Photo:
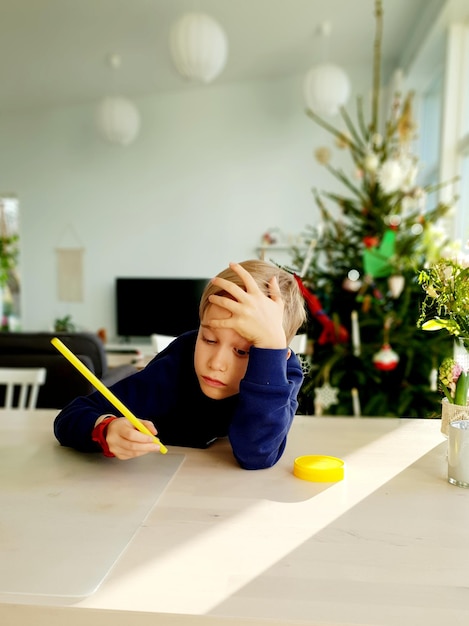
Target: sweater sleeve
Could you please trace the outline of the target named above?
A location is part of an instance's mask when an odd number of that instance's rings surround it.
[[[121,413],[100,392],[96,391],[90,395],[78,397],[62,409],[55,419],[54,424],[54,433],[61,445],[71,447],[84,452],[100,451],[101,447],[90,438],[97,418],[108,413],[120,417]],[[158,395],[159,382],[163,380],[164,368],[164,362],[159,362],[148,366],[143,370],[132,375],[118,382],[110,388],[113,394],[138,418],[148,419],[156,414],[156,404],[153,399]],[[152,390],[154,392],[149,395],[148,390]],[[165,400],[160,395],[160,402]]]
[[[293,351],[287,360],[287,349],[276,350],[270,349],[251,348],[246,374],[240,385],[239,403],[232,420],[229,430],[229,437],[235,458],[243,469],[261,469],[273,466],[280,458],[284,450],[288,433],[298,406],[297,397],[303,378],[302,367]]]
[[[142,370],[114,384],[110,389],[114,394],[137,418],[155,420],[160,415],[166,413],[175,395],[175,388],[181,368],[193,368],[193,349],[196,333],[191,332],[179,337],[165,350],[160,353]],[[88,396],[76,398],[61,410],[54,420],[54,434],[61,445],[71,447],[84,452],[100,451],[101,447],[90,438],[97,418],[105,414],[120,415],[117,409],[97,391]]]

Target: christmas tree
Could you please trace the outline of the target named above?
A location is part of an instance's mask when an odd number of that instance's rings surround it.
[[[375,5],[376,28],[370,122],[366,122],[362,98],[357,101],[356,122],[343,107],[341,111],[343,130],[336,128],[311,110],[306,111],[311,119],[329,132],[337,147],[349,151],[355,175],[350,176],[330,163],[330,150],[323,148],[316,151],[316,157],[344,188],[344,194],[317,190],[313,192],[320,216],[317,225],[307,226],[303,236],[308,250],[294,248],[292,268],[304,293],[310,313],[307,330],[312,348],[309,366],[299,398],[299,411],[306,414],[430,417],[440,416],[441,396],[437,388],[437,371],[441,360],[452,353],[452,339],[444,333],[426,333],[417,327],[423,295],[418,280],[419,271],[439,258],[450,243],[444,236],[441,222],[452,206],[437,199],[438,185],[431,188],[418,185],[418,160],[412,152],[416,129],[412,117],[412,92],[405,97],[396,92],[388,118],[380,125],[380,53],[382,26],[382,5],[378,0]]]

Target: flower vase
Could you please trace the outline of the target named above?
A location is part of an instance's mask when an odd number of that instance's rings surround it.
[[[469,405],[464,405],[456,404],[449,402],[447,398],[443,398],[442,402],[441,425],[441,433],[448,437],[449,424],[454,421],[469,420]]]

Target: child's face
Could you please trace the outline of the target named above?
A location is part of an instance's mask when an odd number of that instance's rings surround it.
[[[249,355],[250,343],[235,331],[231,329],[210,329],[210,320],[230,317],[230,312],[214,304],[209,304],[201,321],[195,349],[194,360],[195,371],[202,391],[207,397],[218,400],[238,394],[240,382],[246,373]]]

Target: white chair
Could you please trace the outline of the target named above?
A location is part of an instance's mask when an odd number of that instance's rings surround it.
[[[175,338],[174,336],[163,335],[157,334],[152,334],[150,337],[153,350],[157,354],[166,348]]]
[[[303,334],[299,334],[295,335],[291,342],[289,347],[292,349],[295,354],[300,355],[306,353],[307,343],[307,334],[305,333]]]
[[[32,409],[36,408],[39,387],[46,381],[46,368],[19,368],[0,368],[0,387],[5,387],[5,395],[4,408],[9,409]],[[15,388],[19,388],[19,395],[16,403],[14,403],[15,395]]]

